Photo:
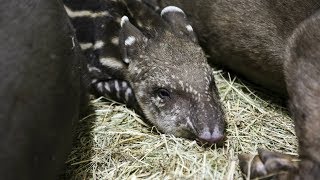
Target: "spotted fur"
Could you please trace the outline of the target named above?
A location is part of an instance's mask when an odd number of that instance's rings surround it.
[[[156,11],[160,8],[174,5],[183,8],[187,13],[199,37],[199,41],[211,57],[212,62],[225,67],[252,82],[267,89],[273,93],[289,99],[289,109],[295,124],[295,128],[299,144],[299,153],[301,160],[297,166],[290,158],[266,151],[260,150],[255,158],[245,158],[250,165],[245,169],[251,168],[251,176],[245,178],[268,177],[275,179],[320,179],[320,138],[319,134],[320,126],[320,83],[319,79],[320,73],[320,35],[319,31],[320,25],[320,0],[236,0],[213,1],[207,0],[196,1],[176,0],[142,0]],[[167,12],[180,11],[175,8],[167,8]],[[276,177],[270,177],[276,173]],[[287,171],[278,173],[280,171]]]
[[[134,0],[118,1],[87,1],[65,0],[65,5],[71,19],[75,26],[80,45],[88,60],[87,65],[92,81],[92,88],[96,93],[124,103],[135,108],[162,132],[189,138],[195,138],[205,142],[214,143],[223,139],[224,127],[224,117],[215,85],[211,67],[207,63],[205,54],[197,43],[197,39],[191,26],[188,22],[185,13],[177,7],[168,7],[159,12],[155,12],[142,2]]]

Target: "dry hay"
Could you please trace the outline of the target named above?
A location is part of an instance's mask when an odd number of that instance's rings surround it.
[[[216,81],[226,113],[227,121],[227,140],[224,148],[208,147],[202,147],[194,141],[184,139],[158,133],[155,128],[148,127],[134,112],[121,105],[101,99],[91,100],[91,105],[94,110],[93,114],[81,120],[77,132],[74,147],[69,157],[66,174],[67,179],[243,179],[239,168],[237,155],[241,153],[256,153],[257,148],[264,148],[295,155],[297,151],[297,141],[295,136],[292,122],[285,109],[262,99],[237,80],[228,76],[222,76],[223,72],[216,71]]]

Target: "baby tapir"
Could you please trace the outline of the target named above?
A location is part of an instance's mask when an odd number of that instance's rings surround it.
[[[241,0],[237,1],[229,0],[221,1],[209,0],[195,1],[171,0],[143,0],[156,11],[169,5],[179,6],[184,9],[199,37],[200,44],[204,47],[214,63],[219,64],[268,89],[285,96],[289,95],[289,103],[290,111],[295,122],[295,127],[299,142],[299,155],[302,160],[297,169],[288,157],[262,150],[259,151],[259,155],[254,160],[255,164],[251,166],[251,177],[271,174],[280,170],[286,170],[290,173],[277,177],[285,179],[320,179],[320,138],[319,134],[320,128],[320,37],[319,29],[320,25],[320,0],[272,0],[268,1],[260,0]]]
[[[0,106],[0,173],[1,179],[11,180],[26,179],[30,180],[41,179],[55,179],[62,167],[71,148],[72,130],[79,117],[80,104],[86,101],[80,101],[84,95],[81,78],[81,71],[84,70],[81,64],[81,56],[71,24],[61,2],[57,1],[49,1],[35,0],[21,1],[2,1],[0,8],[0,43],[0,97],[1,101]]]
[[[124,1],[108,1],[64,0],[65,7],[75,27],[82,49],[86,55],[88,69],[91,75],[93,88],[100,94],[131,105],[140,110],[146,119],[154,125],[162,132],[172,134],[176,136],[196,139],[212,144],[222,140],[224,132],[224,114],[219,99],[211,67],[207,63],[205,54],[198,44],[196,36],[183,11],[176,7],[174,12],[170,9],[164,9],[160,15],[154,12],[139,1],[132,0]],[[132,24],[127,17],[131,18]]]

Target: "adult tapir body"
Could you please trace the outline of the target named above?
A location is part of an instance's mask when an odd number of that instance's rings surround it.
[[[320,0],[288,0],[272,1],[256,0],[252,1],[246,0],[235,1],[231,0],[220,1],[214,0],[189,1],[179,0],[144,0],[156,10],[171,5],[184,9],[192,23],[202,45],[210,56],[210,60],[216,64],[222,65],[261,86],[285,96],[289,95],[289,107],[294,120],[299,141],[299,154],[302,159],[298,171],[292,166],[286,158],[263,151],[259,152],[260,162],[252,166],[252,176],[261,175],[280,170],[292,170],[289,177],[282,176],[278,178],[320,179],[320,159],[320,138],[319,134],[320,128],[320,43]]]
[[[255,1],[243,0],[238,1],[230,0],[223,1],[215,0],[188,1],[180,0],[144,0],[150,4],[156,4],[162,8],[171,5],[179,7],[184,10],[192,24],[202,46],[206,49],[207,53],[211,56],[210,60],[214,63],[225,67],[253,82],[283,95],[286,94],[284,75],[283,70],[284,58],[284,54],[287,42],[293,31],[302,21],[314,13],[320,6],[319,0],[282,0],[278,1],[274,0],[269,1],[259,0]]]
[[[0,42],[0,97],[1,101],[0,108],[0,169],[1,179],[52,179],[56,177],[64,163],[71,146],[72,128],[78,120],[80,104],[86,101],[80,101],[80,97],[84,95],[81,78],[81,58],[77,52],[79,48],[68,18],[60,1],[24,0],[20,1],[3,1],[0,7]]]

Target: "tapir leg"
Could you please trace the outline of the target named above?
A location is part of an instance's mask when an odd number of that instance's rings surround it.
[[[320,93],[320,11],[304,21],[295,31],[289,41],[286,54],[286,60],[284,69],[286,78],[287,89],[289,96],[289,106],[291,114],[295,124],[296,135],[298,136],[300,162],[296,163],[292,157],[269,152],[260,149],[258,154],[251,163],[251,178],[273,174],[277,174],[276,179],[304,179],[313,180],[320,179]],[[251,159],[244,156],[239,156],[240,164],[245,174],[247,170],[248,163],[243,163]]]
[[[290,106],[290,111],[295,123],[295,128],[299,143],[299,155],[301,159],[298,175],[301,179],[320,179],[320,100],[320,22],[320,11],[300,25],[292,37],[287,51],[288,55],[285,65],[286,80],[288,93],[290,98],[289,102]]]

